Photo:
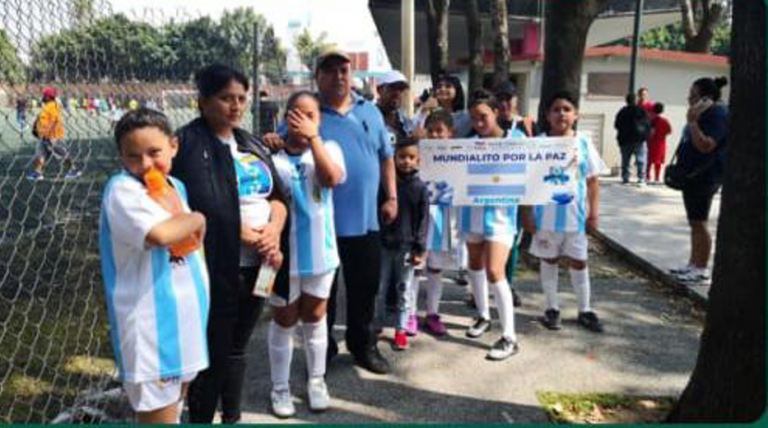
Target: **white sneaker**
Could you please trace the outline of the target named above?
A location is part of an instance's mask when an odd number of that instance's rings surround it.
[[[489,360],[496,361],[500,361],[510,357],[518,353],[519,351],[519,346],[517,342],[504,337],[502,337],[493,345],[491,349],[488,353],[486,357]]]
[[[710,277],[707,269],[692,268],[688,272],[676,275],[675,277],[678,281],[685,282],[706,282],[710,280]]]
[[[293,397],[291,394],[289,389],[281,390],[275,390],[273,389],[271,393],[271,400],[272,410],[275,416],[279,418],[288,418],[294,415],[296,411],[293,402]]]
[[[322,377],[313,377],[308,382],[307,387],[309,406],[311,411],[316,412],[321,412],[327,410],[329,407],[330,398],[326,384]]]
[[[670,268],[668,272],[672,275],[676,276],[689,273],[693,268],[693,266],[689,265],[685,266],[681,268],[671,269]]]

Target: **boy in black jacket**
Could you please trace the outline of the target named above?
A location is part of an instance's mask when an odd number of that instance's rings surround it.
[[[386,315],[385,299],[387,287],[391,279],[397,281],[398,301],[398,321],[395,328],[394,344],[396,350],[405,350],[408,346],[406,327],[409,316],[416,305],[417,296],[413,293],[414,267],[420,265],[425,258],[429,203],[427,186],[418,176],[419,151],[416,138],[406,137],[397,142],[395,154],[395,163],[397,174],[398,213],[396,219],[388,225],[382,221],[381,237],[382,241],[382,270],[376,308],[377,323],[383,326]],[[386,193],[379,191],[380,197]]]

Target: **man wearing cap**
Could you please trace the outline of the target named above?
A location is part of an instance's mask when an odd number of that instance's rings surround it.
[[[61,108],[57,101],[57,90],[51,86],[46,86],[42,92],[42,109],[34,123],[34,134],[40,141],[32,171],[27,175],[27,179],[37,181],[43,179],[43,170],[47,161],[53,156],[63,161],[68,171],[64,177],[70,179],[79,177],[81,173],[75,168],[68,152],[63,144],[65,132]]]
[[[380,210],[385,223],[393,221],[397,214],[397,198],[391,137],[381,114],[374,104],[352,92],[352,76],[349,57],[341,51],[331,51],[318,58],[315,74],[320,99],[322,104],[320,133],[323,140],[337,141],[344,154],[348,180],[334,188],[334,211],[338,246],[346,290],[347,314],[346,345],[358,365],[374,373],[384,374],[390,371],[389,365],[376,348],[376,337],[372,327],[375,299],[378,290],[381,258],[378,215]],[[339,351],[332,333],[335,320],[336,295],[339,279],[337,273],[329,303],[328,320],[329,341],[328,360]],[[384,183],[384,203],[378,207],[377,197],[380,181]]]
[[[377,90],[379,97],[377,101],[377,105],[383,116],[388,129],[398,140],[413,134],[414,127],[412,122],[402,109],[403,100],[409,89],[409,84],[403,74],[395,69],[384,74],[377,82]]]

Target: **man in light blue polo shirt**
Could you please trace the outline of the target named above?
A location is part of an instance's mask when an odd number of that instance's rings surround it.
[[[381,246],[379,234],[379,213],[386,223],[393,221],[397,214],[397,199],[391,135],[377,106],[352,92],[352,77],[349,57],[341,51],[332,51],[318,58],[315,74],[319,95],[322,102],[320,134],[323,140],[332,140],[338,143],[344,154],[348,180],[334,188],[335,225],[347,299],[347,316],[346,345],[358,365],[374,373],[384,374],[390,371],[389,365],[376,348],[376,336],[372,327],[375,299],[378,290],[381,258]],[[332,336],[338,280],[338,274],[333,286],[328,315],[329,338],[328,359],[332,358],[339,350]],[[385,203],[379,207],[377,203],[380,181],[384,183]]]

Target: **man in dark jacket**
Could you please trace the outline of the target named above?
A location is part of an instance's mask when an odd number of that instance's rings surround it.
[[[629,184],[630,178],[629,165],[632,157],[634,155],[637,169],[637,182],[639,186],[645,185],[646,179],[646,172],[645,165],[647,157],[647,146],[646,142],[651,132],[651,123],[647,113],[644,109],[637,105],[635,95],[630,93],[626,97],[626,104],[618,113],[615,118],[614,127],[617,131],[617,138],[621,153],[621,174],[623,184]]]

